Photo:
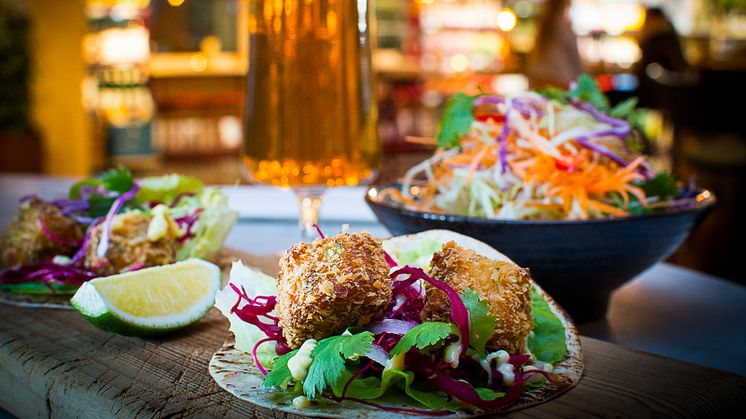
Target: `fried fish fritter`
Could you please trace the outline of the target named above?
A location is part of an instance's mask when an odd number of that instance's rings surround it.
[[[430,266],[430,274],[433,278],[443,281],[460,293],[469,288],[477,292],[481,299],[488,301],[490,308],[489,313],[497,318],[497,329],[487,344],[488,349],[502,349],[512,354],[524,352],[525,341],[533,326],[533,318],[531,312],[531,289],[529,271],[509,262],[496,261],[459,246],[452,241],[443,245],[442,249],[433,256]],[[449,301],[445,293],[426,284],[426,303],[422,313],[423,321],[451,321]]]
[[[57,255],[71,256],[76,250],[75,244],[79,244],[83,238],[83,229],[76,221],[64,215],[59,207],[35,197],[22,202],[19,206],[17,215],[11,222],[0,240],[0,266],[22,265],[50,259]],[[49,231],[45,234],[41,223]],[[53,240],[48,236],[50,234],[58,240]]]
[[[104,258],[98,258],[97,249],[103,235],[103,224],[96,225],[91,233],[91,237],[86,248],[86,266],[100,274],[106,276],[126,271],[142,263],[146,267],[175,263],[178,244],[176,237],[170,234],[154,241],[149,240],[147,236],[148,229],[151,218],[137,211],[130,211],[113,217],[112,223],[109,246]]]
[[[280,260],[277,282],[277,304],[275,311],[287,343],[292,348],[298,348],[307,338],[319,339],[343,332],[346,327],[366,324],[383,313],[392,297],[392,284],[380,239],[374,239],[368,232],[343,234],[316,240],[312,243],[299,243],[287,250]]]

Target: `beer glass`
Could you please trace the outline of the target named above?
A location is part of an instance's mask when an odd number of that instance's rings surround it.
[[[357,185],[371,180],[377,173],[380,157],[380,145],[377,132],[377,105],[371,65],[370,23],[372,11],[368,9],[368,0],[249,0],[249,63],[244,127],[243,162],[252,181],[294,189],[300,204],[300,226],[305,240],[311,237],[313,225],[317,221],[324,188]]]

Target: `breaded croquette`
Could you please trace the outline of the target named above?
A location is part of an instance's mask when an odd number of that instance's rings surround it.
[[[41,199],[33,197],[22,202],[19,206],[18,212],[0,239],[0,266],[10,266],[27,264],[47,260],[59,255],[71,256],[83,238],[83,231],[81,226],[74,220],[64,215],[58,207]]]
[[[86,266],[104,276],[124,272],[141,264],[145,267],[175,263],[178,244],[175,235],[167,235],[154,241],[148,239],[147,233],[151,218],[137,211],[131,211],[115,216],[111,224],[110,242],[104,258],[98,258],[97,249],[103,233],[103,223],[96,226],[91,233],[91,237],[86,248]]]
[[[383,313],[392,298],[392,284],[380,239],[375,239],[367,232],[343,234],[316,240],[312,243],[300,243],[289,248],[281,258],[277,280],[277,304],[275,311],[289,348],[297,348],[308,338],[320,339],[343,332],[347,327],[366,324]]]
[[[430,266],[430,274],[433,278],[443,281],[460,293],[469,288],[477,292],[481,299],[489,301],[490,314],[496,317],[497,323],[496,331],[486,346],[491,349],[502,349],[511,354],[524,352],[525,341],[533,326],[533,318],[531,314],[531,293],[530,276],[527,270],[509,262],[496,261],[480,255],[473,251],[459,246],[453,240],[443,245],[442,249],[433,256]],[[450,321],[450,304],[445,293],[431,286],[426,286],[426,303],[422,313],[423,321]]]

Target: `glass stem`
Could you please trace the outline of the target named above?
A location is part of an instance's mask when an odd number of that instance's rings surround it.
[[[309,243],[319,236],[313,225],[318,223],[318,214],[321,203],[322,196],[324,191],[323,188],[296,188],[295,192],[299,202],[300,208],[300,214],[299,227],[301,231],[302,240]]]

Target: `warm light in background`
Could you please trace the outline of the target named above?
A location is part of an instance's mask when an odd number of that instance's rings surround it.
[[[509,8],[504,8],[506,9],[501,10],[497,18],[497,25],[502,31],[507,32],[512,30],[515,26],[517,22],[517,18],[515,13]]]
[[[208,63],[207,57],[205,55],[197,53],[199,54],[193,54],[190,60],[190,66],[192,70],[196,72],[200,72],[204,71],[207,67]]]
[[[452,69],[456,72],[463,72],[468,68],[469,62],[468,58],[462,54],[455,54],[450,58],[449,62]]]
[[[150,54],[149,43],[149,33],[146,28],[139,26],[125,28],[115,28],[107,29],[96,34],[98,47],[98,63],[104,65],[129,65],[133,63],[147,63]]]
[[[570,10],[574,31],[580,35],[585,35],[595,31],[602,31],[611,35],[620,35],[627,31],[632,31],[639,30],[644,22],[645,16],[644,6],[640,4],[628,2],[598,2],[596,3],[585,1],[583,5],[573,5]]]
[[[169,5],[174,6],[172,7],[177,7],[183,4],[185,0],[168,0]]]

